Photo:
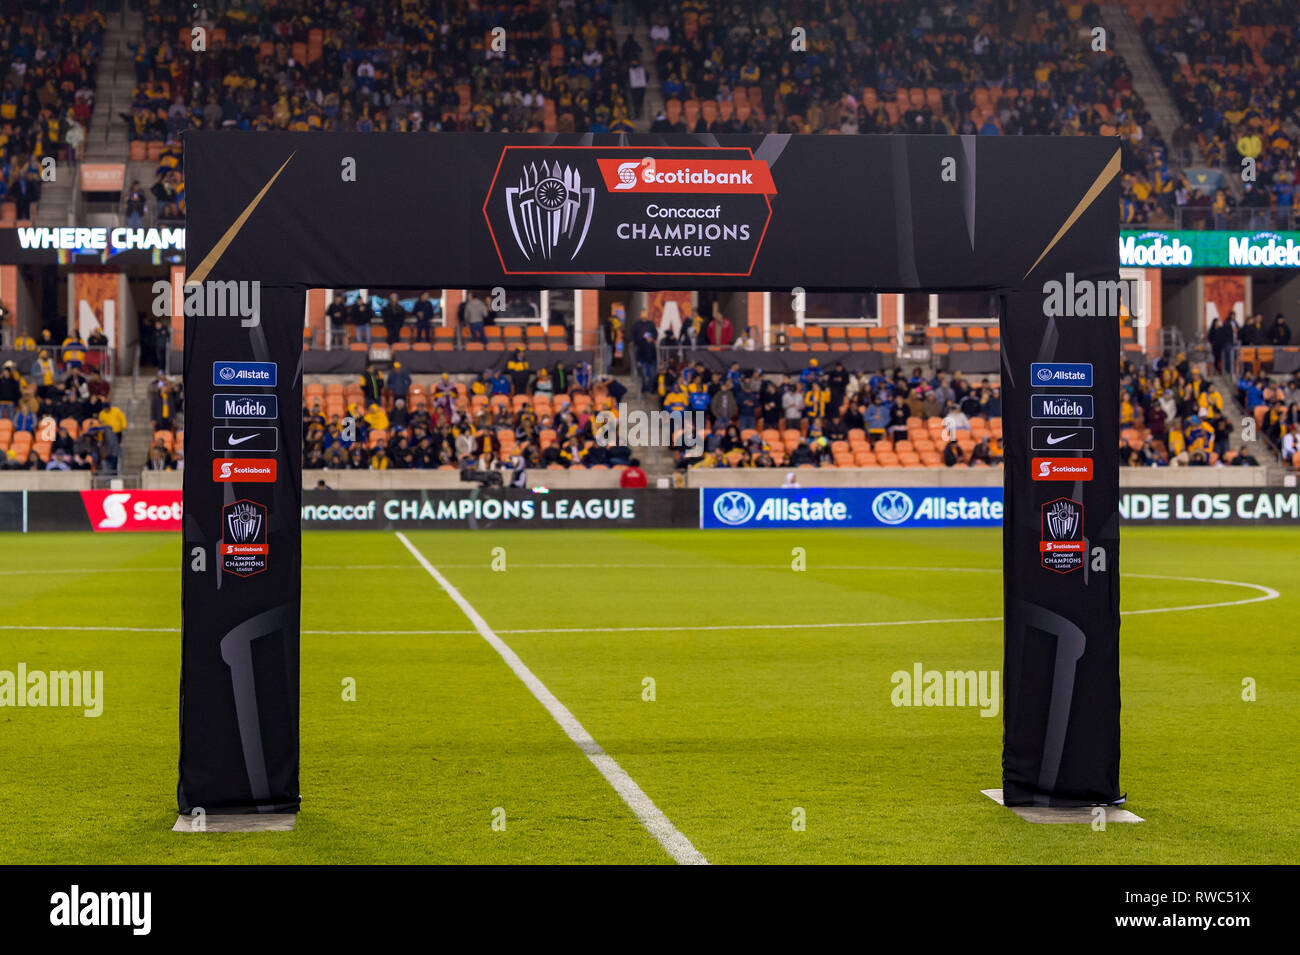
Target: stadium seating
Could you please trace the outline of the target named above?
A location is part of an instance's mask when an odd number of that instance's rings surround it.
[[[1235,204],[1252,213],[1292,212],[1296,169],[1300,154],[1292,131],[1297,117],[1296,87],[1300,84],[1300,43],[1294,2],[1273,0],[1238,5],[1224,0],[1202,3],[1165,2],[1154,10],[1141,0],[1128,0],[1129,11],[1139,24],[1144,43],[1190,130],[1186,151],[1194,144],[1201,157],[1203,167],[1239,171],[1244,158],[1255,160],[1257,177],[1253,188],[1236,197],[1226,188],[1222,193],[1223,204],[1211,207],[1206,196],[1207,215],[1225,218]],[[1279,227],[1276,217],[1248,225]]]
[[[596,383],[588,391],[577,387],[554,395],[541,391],[490,394],[471,390],[474,382],[456,381],[443,384],[437,379],[413,380],[401,411],[409,420],[384,427],[371,426],[380,417],[367,411],[362,386],[354,382],[309,382],[304,385],[304,442],[306,467],[398,468],[456,468],[471,465],[484,452],[496,461],[504,461],[527,444],[532,467],[585,467],[595,469],[611,467],[596,448],[587,421],[594,412],[613,409],[614,403],[605,384]],[[404,461],[400,441],[417,444],[423,435],[429,433],[433,447]],[[386,388],[380,404],[385,423],[396,410],[396,401]],[[455,439],[462,431],[471,437],[474,451],[466,456],[455,447]],[[343,419],[352,414],[357,431],[355,444],[343,435]],[[335,446],[347,452],[341,456]]]
[[[0,73],[10,78],[9,87],[0,104],[0,197],[7,200],[0,210],[0,221],[14,225],[31,218],[31,204],[39,202],[42,179],[41,162],[44,158],[67,159],[67,136],[74,120],[88,138],[106,22],[103,14],[95,10],[74,13],[26,4],[27,10],[7,18],[0,30]],[[19,179],[27,180],[24,190],[15,188]]]
[[[262,7],[255,18],[237,5],[217,15],[204,52],[191,54],[192,13],[173,5],[152,5],[144,12],[142,33],[130,47],[136,79],[128,130],[131,160],[158,162],[159,204],[184,215],[179,140],[185,129],[388,131],[632,132],[627,77],[631,50],[616,41],[608,7],[585,5],[581,11],[559,0],[536,0],[525,7],[499,0],[477,3],[470,15],[444,19],[431,8],[402,16],[403,29],[385,33],[366,21],[363,10],[310,0],[296,5]],[[510,59],[497,58],[485,47],[491,25],[510,22]],[[283,84],[267,86],[261,76],[293,59],[292,77]],[[495,66],[490,69],[459,70],[466,54]],[[404,77],[392,77],[389,64],[399,55],[404,60]]]

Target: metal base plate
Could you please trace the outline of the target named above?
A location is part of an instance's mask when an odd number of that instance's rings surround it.
[[[1058,824],[1063,823],[1092,824],[1094,817],[1094,810],[1099,807],[1057,807],[1035,806],[1008,807],[1018,816],[1027,822],[1039,824]],[[1121,807],[1107,806],[1105,810],[1105,823],[1142,823],[1144,819]],[[982,790],[981,792],[1000,805],[1004,805],[1003,800],[1003,789]]]
[[[248,814],[229,814],[179,815],[172,832],[205,832],[212,833],[290,831],[295,829],[296,813],[252,813]]]

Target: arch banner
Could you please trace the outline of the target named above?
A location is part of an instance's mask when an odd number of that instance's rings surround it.
[[[183,134],[187,199],[186,271],[196,305],[186,310],[185,369],[187,404],[179,805],[183,813],[297,809],[301,479],[302,320],[305,290],[315,287],[589,288],[638,290],[985,291],[1000,298],[1004,410],[1004,799],[1007,804],[1080,805],[1123,801],[1119,783],[1118,370],[1120,309],[1128,300],[1118,274],[1119,145],[1113,137],[695,136],[249,133],[200,131]],[[253,316],[231,303],[258,302]]]

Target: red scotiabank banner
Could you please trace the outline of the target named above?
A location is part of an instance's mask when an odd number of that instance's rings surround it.
[[[637,160],[598,158],[597,162],[607,189],[614,193],[726,193],[775,195],[777,191],[767,162],[753,159],[673,159],[660,156],[647,156]]]
[[[90,490],[79,492],[93,531],[180,531],[182,527],[182,492],[178,490]]]

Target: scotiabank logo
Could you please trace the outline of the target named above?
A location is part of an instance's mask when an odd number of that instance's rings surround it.
[[[1093,477],[1093,460],[1088,458],[1056,458],[1034,457],[1031,463],[1033,481],[1091,481]]]
[[[753,159],[679,159],[645,156],[638,160],[628,161],[611,158],[598,159],[597,163],[607,189],[618,192],[667,193],[717,193],[773,195],[777,192],[769,166],[765,161]]]
[[[271,483],[276,480],[277,462],[274,458],[218,458],[213,460],[212,477],[214,481],[223,483],[236,482],[261,483]]]
[[[182,492],[177,490],[115,491],[92,490],[80,492],[92,529],[96,531],[180,531],[182,524]]]

